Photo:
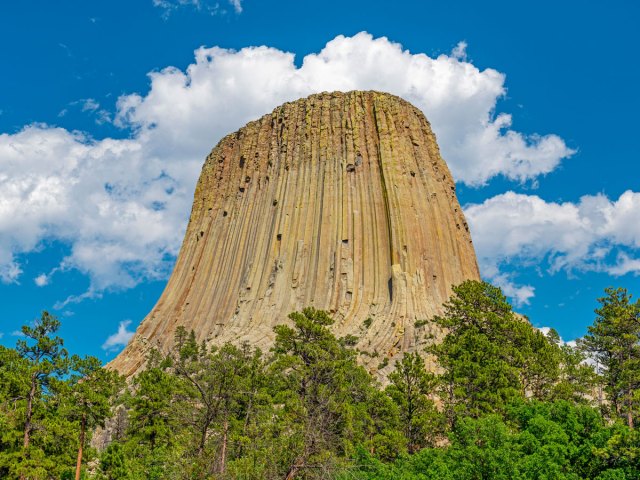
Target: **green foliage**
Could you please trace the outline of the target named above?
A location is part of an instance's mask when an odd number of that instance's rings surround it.
[[[421,319],[423,320],[418,320],[414,323],[414,327],[417,329],[421,328],[429,324],[431,322],[427,319]]]
[[[424,359],[415,351],[397,360],[384,388],[357,362],[356,337],[336,338],[331,329],[333,321],[326,312],[309,308],[290,314],[288,323],[275,328],[275,343],[269,355],[245,345],[224,345],[212,348],[197,341],[196,333],[177,328],[173,350],[168,352],[150,351],[146,368],[126,385],[118,375],[102,368],[97,358],[68,357],[56,332],[60,324],[46,312],[36,326],[23,328],[26,338],[13,349],[0,347],[0,478],[73,479],[77,453],[86,467],[80,478],[101,480],[194,479],[407,479],[460,480],[490,479],[625,480],[640,478],[640,435],[632,427],[640,397],[637,388],[638,306],[624,290],[608,290],[581,350],[562,343],[555,331],[545,336],[513,312],[499,289],[482,282],[466,282],[456,288],[437,323],[447,330],[444,342],[429,349],[441,368],[437,375],[427,372]],[[99,453],[88,446],[94,428],[106,424],[111,442]],[[588,354],[606,368],[601,378],[585,360]],[[604,385],[603,411],[592,406],[600,383]]]
[[[365,444],[373,451],[379,449],[388,455],[397,438],[393,431],[393,425],[397,414],[395,409],[378,394],[371,376],[356,361],[356,352],[345,342],[335,338],[328,328],[333,322],[326,312],[309,308],[299,312],[294,312],[289,317],[294,327],[283,325],[275,327],[276,337],[272,370],[283,374],[275,376],[280,385],[275,395],[276,401],[283,402],[285,419],[290,425],[290,447],[284,474],[291,478],[302,476],[312,478],[312,472],[321,464],[323,469],[335,469],[340,457],[351,455],[358,444]]]
[[[625,463],[634,454],[628,455],[625,447],[638,450],[637,438],[631,438],[636,432],[624,427],[608,426],[596,411],[589,407],[581,405],[576,406],[564,401],[553,402],[521,401],[510,406],[505,417],[491,414],[475,418],[466,417],[459,420],[450,435],[450,445],[445,448],[429,448],[421,450],[413,456],[401,458],[391,465],[382,463],[361,450],[356,458],[359,467],[357,473],[343,478],[378,479],[443,479],[460,480],[485,479],[520,479],[524,480],[553,479],[569,480],[615,478],[637,478],[638,461]],[[617,441],[621,436],[616,432],[621,427],[626,440]]]
[[[126,450],[131,459],[129,464],[132,478],[164,478],[162,472],[170,472],[172,463],[175,457],[181,454],[176,448],[180,443],[180,437],[176,428],[176,422],[172,405],[172,398],[176,389],[176,385],[172,376],[167,370],[170,363],[156,350],[152,350],[148,356],[147,368],[134,378],[132,384],[132,393],[127,399],[127,406],[129,410]]]
[[[4,465],[8,463],[7,457],[18,451],[21,445],[22,438],[20,434],[24,420],[24,397],[29,388],[28,382],[29,363],[15,349],[11,349],[0,346],[0,400],[1,404],[0,417],[0,465]],[[0,478],[7,474],[6,465],[4,470],[0,467]]]
[[[399,406],[401,423],[403,427],[403,432],[408,443],[409,452],[414,453],[420,449],[434,444],[438,436],[441,436],[444,428],[443,418],[436,409],[434,403],[429,397],[433,392],[436,381],[436,377],[426,371],[424,361],[419,354],[415,353],[406,354],[396,365],[395,369],[389,376],[390,385],[386,389],[386,393]]]
[[[100,468],[105,480],[129,480],[129,471],[127,459],[123,446],[119,442],[114,442],[109,445],[103,453],[100,459]]]
[[[21,329],[25,337],[18,340],[16,349],[0,348],[0,477],[33,479],[74,478],[74,468],[79,445],[86,446],[92,429],[103,422],[111,413],[114,395],[118,385],[118,375],[102,368],[100,362],[94,358],[68,357],[61,338],[55,335],[61,323],[48,313],[43,311],[41,318],[32,326],[25,326]]]
[[[61,475],[73,465],[74,426],[65,418],[57,415],[58,393],[62,384],[61,377],[68,372],[69,364],[68,357],[61,338],[55,335],[61,324],[56,318],[45,311],[32,326],[22,326],[23,338],[19,339],[15,350],[2,349],[3,358],[0,362],[0,375],[7,383],[2,389],[2,422],[6,429],[2,434],[2,448],[0,452],[0,477],[48,478],[52,474]]]
[[[606,296],[598,299],[601,306],[595,311],[597,317],[593,325],[588,328],[588,333],[582,340],[581,345],[584,350],[590,353],[602,368],[606,393],[612,406],[611,415],[615,417],[624,417],[629,427],[633,427],[635,418],[638,414],[640,394],[640,301],[632,302],[632,296],[624,289],[606,288]]]
[[[389,362],[389,358],[388,357],[384,357],[382,361],[377,365],[378,370],[381,370],[388,366]]]
[[[567,344],[559,345],[560,351],[560,369],[559,376],[552,388],[551,396],[553,399],[564,400],[576,403],[590,403],[593,399],[594,395],[601,396],[597,394],[598,386],[598,376],[593,368],[590,364],[586,363],[587,357],[580,349]],[[559,337],[556,332],[552,332],[551,339],[559,343]],[[602,399],[598,399],[599,403],[602,403]]]
[[[80,357],[75,355],[71,357],[71,369],[73,373],[65,382],[70,388],[70,397],[73,407],[69,413],[70,417],[78,420],[85,416],[87,423],[87,428],[92,429],[97,426],[104,427],[104,420],[110,416],[112,401],[120,389],[124,387],[124,379],[118,375],[115,371],[104,369],[100,360],[95,357]]]
[[[124,386],[124,380],[116,372],[102,368],[101,362],[95,357],[81,357],[74,355],[71,359],[71,370],[75,373],[62,385],[66,386],[68,403],[58,410],[61,414],[65,414],[69,420],[79,423],[78,438],[78,454],[77,469],[81,467],[84,456],[84,449],[87,443],[87,438],[97,426],[104,427],[105,420],[111,416],[112,401],[119,389]]]
[[[231,345],[225,345],[219,349],[214,348],[209,351],[206,346],[198,346],[192,331],[185,342],[177,341],[173,369],[178,381],[176,394],[174,398],[174,410],[181,426],[190,427],[194,434],[186,438],[190,446],[185,457],[186,461],[185,471],[194,474],[221,474],[225,472],[229,457],[233,458],[236,450],[246,449],[251,443],[250,432],[255,426],[255,419],[265,402],[265,368],[260,351],[252,351],[246,346],[241,349]]]
[[[559,373],[560,355],[559,348],[528,323],[515,315],[500,289],[485,282],[467,281],[453,289],[455,294],[445,305],[445,315],[435,318],[436,323],[449,331],[444,341],[431,349],[444,371],[441,377],[440,395],[444,403],[449,421],[452,426],[459,416],[476,418],[487,413],[503,413],[506,405],[519,398],[529,395],[539,398],[548,398]]]
[[[636,430],[618,425],[614,425],[605,445],[600,448],[594,449],[594,454],[607,465],[613,467],[609,470],[606,470],[597,477],[600,480],[607,478],[614,479],[633,479],[640,478],[640,433]]]

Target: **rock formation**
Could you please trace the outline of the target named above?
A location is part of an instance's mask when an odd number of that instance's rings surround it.
[[[190,220],[175,268],[159,301],[138,328],[131,342],[110,366],[129,376],[144,366],[145,352],[151,347],[170,349],[177,325],[195,331],[198,340],[216,344],[245,342],[267,349],[274,338],[273,326],[286,321],[289,313],[309,305],[329,311],[335,319],[334,332],[359,336],[358,348],[369,354],[361,356],[371,371],[381,366],[400,352],[415,349],[428,333],[437,334],[429,323],[417,330],[414,323],[434,317],[450,294],[452,285],[480,277],[468,227],[455,195],[454,180],[441,156],[428,121],[417,108],[397,97],[381,92],[321,93],[284,105],[222,139],[206,159],[195,193]]]

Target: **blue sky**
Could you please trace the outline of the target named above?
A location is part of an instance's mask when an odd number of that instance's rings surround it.
[[[61,317],[65,342],[71,351],[111,359],[160,295],[179,249],[198,172],[208,151],[225,135],[279,104],[320,90],[370,88],[398,93],[422,109],[433,124],[444,156],[457,179],[458,195],[471,225],[483,275],[503,288],[536,326],[554,326],[566,340],[581,336],[592,321],[596,300],[606,286],[623,286],[640,295],[640,160],[637,149],[640,72],[638,61],[640,7],[633,1],[589,2],[404,2],[361,1],[287,2],[181,0],[41,2],[4,2],[0,8],[0,249],[0,343],[14,345],[18,328],[47,309]]]

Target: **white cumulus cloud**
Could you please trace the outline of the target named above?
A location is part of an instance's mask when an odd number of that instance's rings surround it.
[[[470,226],[482,273],[505,289],[505,293],[521,303],[527,303],[534,293],[531,286],[517,286],[514,279],[504,271],[510,264],[539,266],[552,273],[560,271],[601,271],[615,276],[640,273],[640,192],[626,191],[616,200],[612,200],[601,194],[584,196],[577,202],[548,202],[537,196],[509,192],[487,199],[483,203],[465,206],[465,214]]]
[[[425,112],[437,135],[444,156],[457,180],[472,185],[481,185],[499,174],[516,181],[530,180],[551,171],[573,152],[556,135],[528,135],[511,129],[511,117],[505,113],[496,114],[497,102],[505,93],[505,75],[493,69],[481,70],[465,59],[466,44],[460,43],[452,53],[434,58],[422,53],[413,54],[387,39],[361,33],[351,37],[338,36],[317,53],[305,56],[299,68],[294,62],[294,54],[267,47],[251,47],[236,51],[216,47],[196,49],[194,62],[184,70],[172,67],[150,73],[150,87],[146,93],[125,95],[119,98],[113,121],[130,135],[123,139],[94,139],[87,134],[42,124],[28,125],[16,133],[0,133],[0,280],[17,283],[22,272],[20,255],[43,248],[45,240],[53,239],[70,245],[70,254],[40,280],[55,281],[54,274],[74,268],[90,277],[90,290],[67,298],[67,302],[94,296],[107,289],[131,287],[146,279],[165,278],[181,243],[195,185],[204,158],[220,138],[283,103],[320,91],[366,89],[387,91],[407,99]]]
[[[562,160],[573,153],[557,135],[526,135],[511,129],[512,117],[505,113],[495,115],[496,103],[505,94],[504,75],[492,69],[481,70],[463,59],[466,44],[460,43],[451,55],[443,55],[433,58],[421,53],[413,54],[385,38],[374,38],[366,32],[351,37],[337,36],[318,53],[306,55],[300,68],[295,66],[293,54],[266,47],[252,47],[234,51],[216,47],[196,49],[194,62],[184,71],[172,67],[150,74],[152,89],[145,95],[126,95],[119,99],[117,121],[120,125],[153,130],[148,132],[164,148],[189,148],[201,150],[211,146],[212,139],[240,127],[249,120],[269,111],[279,104],[321,91],[367,89],[386,91],[403,97],[424,111],[434,128],[445,158],[457,180],[472,185],[482,185],[495,176],[503,175],[512,180],[523,181],[551,172]]]
[[[511,299],[516,306],[520,306],[529,304],[531,299],[535,296],[535,288],[530,285],[517,285],[513,280],[509,274],[502,272],[487,274],[482,270],[483,275],[487,276],[495,286],[500,287],[504,294]]]
[[[122,347],[126,346],[129,341],[135,332],[128,330],[128,326],[131,324],[131,320],[125,320],[120,322],[118,328],[117,332],[109,336],[101,347],[107,351],[112,351],[117,350]]]
[[[179,247],[188,207],[191,185],[186,184],[184,172],[191,168],[188,178],[190,182],[197,174],[199,163],[181,162],[181,173],[173,178],[171,165],[144,150],[142,139],[95,141],[79,133],[42,125],[32,125],[15,134],[0,134],[0,267],[0,276],[6,282],[17,281],[20,271],[15,254],[37,250],[44,239],[53,238],[69,244],[72,251],[53,272],[73,268],[90,276],[93,290],[102,290],[113,286],[132,287],[142,278],[164,278]],[[50,275],[41,274],[35,282],[40,285],[51,280]]]

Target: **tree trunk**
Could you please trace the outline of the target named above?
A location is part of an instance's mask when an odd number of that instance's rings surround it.
[[[225,418],[223,430],[223,434],[221,451],[220,468],[219,473],[223,474],[225,473],[226,463],[227,439],[228,439],[228,420],[229,419]]]
[[[454,400],[455,402],[454,395],[453,381],[450,381],[448,387],[448,392],[449,404],[447,407],[447,419],[451,430],[455,425]]]
[[[31,386],[27,401],[26,413],[24,433],[23,446],[24,450],[28,448],[30,440],[31,422],[32,417],[33,401],[35,397],[37,384],[36,377],[34,373],[31,378]]]
[[[630,389],[627,393],[628,403],[627,417],[628,427],[631,429],[635,428],[634,427],[633,412],[633,404],[632,393]]]
[[[31,377],[31,386],[30,391],[27,398],[27,405],[26,409],[25,422],[23,442],[23,448],[25,451],[25,455],[30,442],[30,436],[32,425],[31,421],[32,417],[33,401],[34,400],[37,388],[37,378],[34,373]],[[20,480],[25,480],[26,478],[24,474],[20,475]]]
[[[86,415],[87,414],[83,413],[81,421],[81,426],[79,440],[79,446],[76,467],[75,480],[80,480],[81,469],[83,452],[83,447],[85,439],[86,421]]]
[[[202,455],[204,451],[205,446],[208,435],[209,423],[210,422],[206,421],[201,430],[200,439],[198,449],[198,456]]]
[[[296,476],[301,467],[304,465],[304,459],[302,458],[298,458],[291,467],[285,479],[286,480],[291,480],[295,479]]]

